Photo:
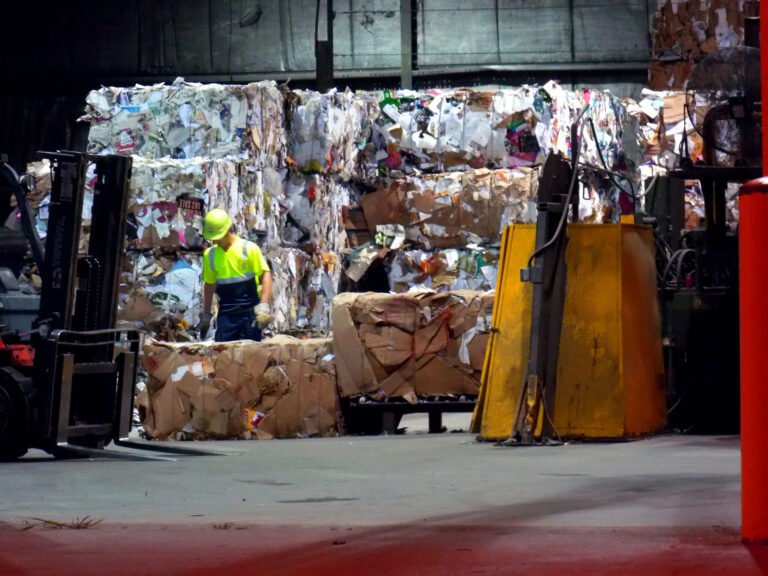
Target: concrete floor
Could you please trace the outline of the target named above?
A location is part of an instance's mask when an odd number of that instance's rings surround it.
[[[737,574],[741,576],[768,574],[768,558],[762,548],[747,549],[740,542],[740,458],[738,437],[661,436],[633,442],[580,444],[537,448],[503,448],[478,442],[468,433],[423,434],[427,420],[411,417],[403,422],[409,432],[404,436],[183,444],[229,452],[226,456],[188,457],[162,462],[88,461],[55,461],[35,452],[16,463],[0,465],[0,574],[7,576],[41,574],[290,574],[543,574],[552,575],[609,574]],[[466,427],[468,415],[453,415],[444,422],[449,430]],[[75,530],[84,517],[99,524]]]

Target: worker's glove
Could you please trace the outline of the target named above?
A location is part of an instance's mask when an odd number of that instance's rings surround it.
[[[255,318],[255,326],[262,327],[266,326],[272,321],[272,317],[269,304],[267,303],[260,303],[254,308]]]
[[[212,318],[212,314],[208,312],[201,312],[198,327],[200,339],[205,339],[209,331]]]

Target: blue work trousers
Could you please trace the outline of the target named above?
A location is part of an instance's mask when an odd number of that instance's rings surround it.
[[[256,341],[260,341],[262,338],[261,330],[258,326],[254,326],[255,318],[255,314],[253,309],[249,309],[241,312],[218,312],[215,337],[216,342],[223,342],[248,339]]]

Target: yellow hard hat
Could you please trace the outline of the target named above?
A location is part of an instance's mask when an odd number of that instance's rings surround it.
[[[232,221],[227,212],[221,209],[213,209],[206,214],[204,222],[203,237],[207,240],[217,240],[225,236],[229,231],[232,225]]]

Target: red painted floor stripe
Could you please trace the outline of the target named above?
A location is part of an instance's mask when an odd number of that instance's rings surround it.
[[[214,574],[316,576],[379,575],[383,576],[493,574],[517,574],[557,576],[638,576],[661,575],[689,576],[753,576],[768,574],[768,549],[760,547],[748,548],[740,543],[738,530],[717,528],[685,530],[642,528],[531,528],[510,526],[424,525],[376,527],[247,526],[234,524],[193,526],[141,524],[101,525],[84,530],[34,528],[27,531],[8,524],[0,526],[0,576],[174,575],[199,576]]]

